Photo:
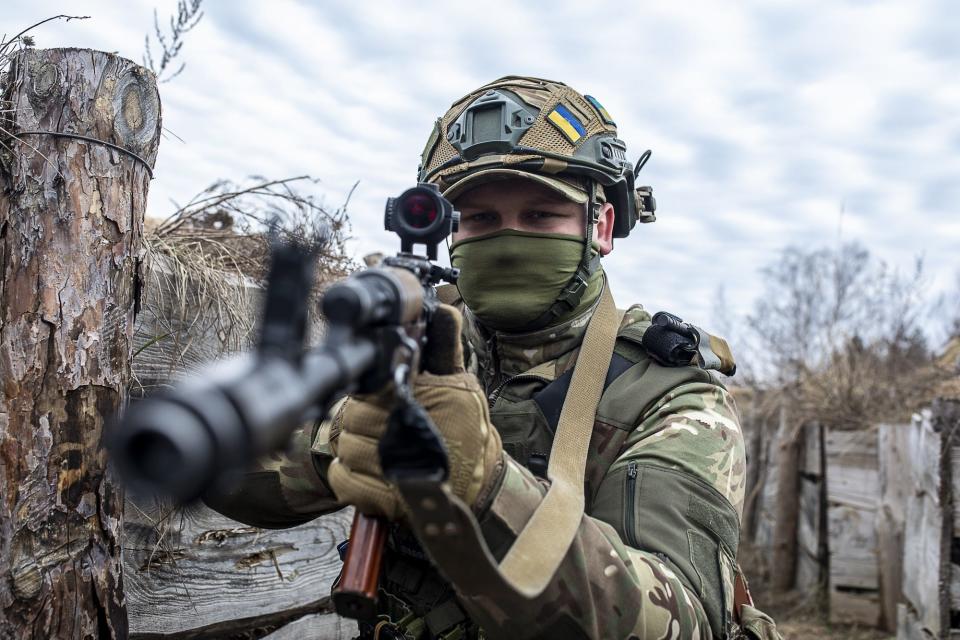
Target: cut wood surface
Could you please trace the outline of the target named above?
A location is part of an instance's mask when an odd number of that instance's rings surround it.
[[[342,618],[334,614],[312,614],[299,619],[284,626],[263,638],[263,640],[350,640],[358,635],[357,622]]]
[[[104,424],[118,409],[129,383],[143,219],[151,168],[156,158],[161,127],[159,98],[153,73],[114,55],[87,49],[25,49],[16,53],[2,86],[4,129],[0,167],[0,509],[0,638],[126,638],[127,619],[121,587],[120,529],[124,499],[109,475],[101,440]],[[85,136],[84,141],[61,134]]]
[[[330,589],[341,565],[335,545],[347,538],[353,512],[345,510],[288,530],[264,530],[246,526],[226,518],[198,504],[167,514],[157,503],[134,504],[128,501],[124,558],[127,603],[130,613],[132,638],[217,638],[225,634],[328,610]]]

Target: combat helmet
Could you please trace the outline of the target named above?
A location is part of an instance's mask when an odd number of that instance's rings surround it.
[[[599,185],[598,197],[613,204],[616,216],[612,236],[625,238],[637,222],[653,222],[655,218],[655,201],[650,187],[635,187],[635,178],[651,154],[645,151],[635,166],[627,160],[625,143],[618,138],[615,122],[597,99],[581,94],[563,83],[532,77],[506,76],[477,89],[456,101],[444,115],[436,120],[432,133],[422,153],[417,181],[437,184],[442,192],[452,197],[492,173],[522,172],[560,190],[572,181],[575,187]]]

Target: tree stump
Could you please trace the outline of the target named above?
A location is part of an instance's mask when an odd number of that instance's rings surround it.
[[[102,439],[104,422],[119,410],[129,381],[134,321],[138,297],[138,259],[149,179],[160,139],[160,105],[154,75],[131,62],[107,53],[78,49],[24,50],[14,59],[2,90],[4,114],[0,150],[0,542],[0,638],[126,638],[128,621],[122,592],[120,536],[123,498],[107,471]],[[85,136],[92,142],[56,133]]]

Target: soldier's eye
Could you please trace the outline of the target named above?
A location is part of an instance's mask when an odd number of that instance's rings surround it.
[[[554,212],[544,211],[530,211],[526,216],[530,218],[536,220],[545,220],[553,218],[559,218],[563,216]]]
[[[480,212],[468,213],[462,215],[462,222],[474,224],[480,224],[492,222],[496,221],[496,213],[482,211]]]

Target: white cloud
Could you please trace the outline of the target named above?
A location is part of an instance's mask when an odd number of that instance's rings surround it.
[[[935,287],[952,286],[960,240],[956,203],[960,197],[960,86],[956,82],[960,45],[944,25],[960,23],[954,2],[942,1],[847,3],[822,0],[806,3],[558,3],[551,6],[493,0],[480,3],[308,2],[208,2],[205,18],[184,44],[185,73],[162,88],[165,125],[187,142],[164,139],[150,196],[151,212],[167,212],[169,197],[183,201],[217,178],[260,174],[276,177],[309,173],[321,179],[320,190],[334,206],[361,180],[351,207],[357,253],[393,250],[393,238],[380,229],[383,200],[410,184],[433,120],[466,91],[506,73],[532,73],[561,80],[598,97],[617,120],[634,159],[649,146],[655,153],[641,180],[654,186],[660,209],[659,222],[641,227],[606,260],[618,300],[671,310],[708,325],[713,292],[722,282],[735,312],[745,312],[760,289],[758,269],[788,243],[813,246],[858,238],[879,256],[905,269],[923,251]],[[40,46],[75,45],[111,50],[139,61],[143,35],[151,28],[153,1],[74,3],[69,10],[94,16],[90,21],[46,25],[36,33]],[[4,8],[7,25],[21,25],[62,11],[58,3],[46,0]],[[161,18],[175,7],[172,0],[157,4]]]

